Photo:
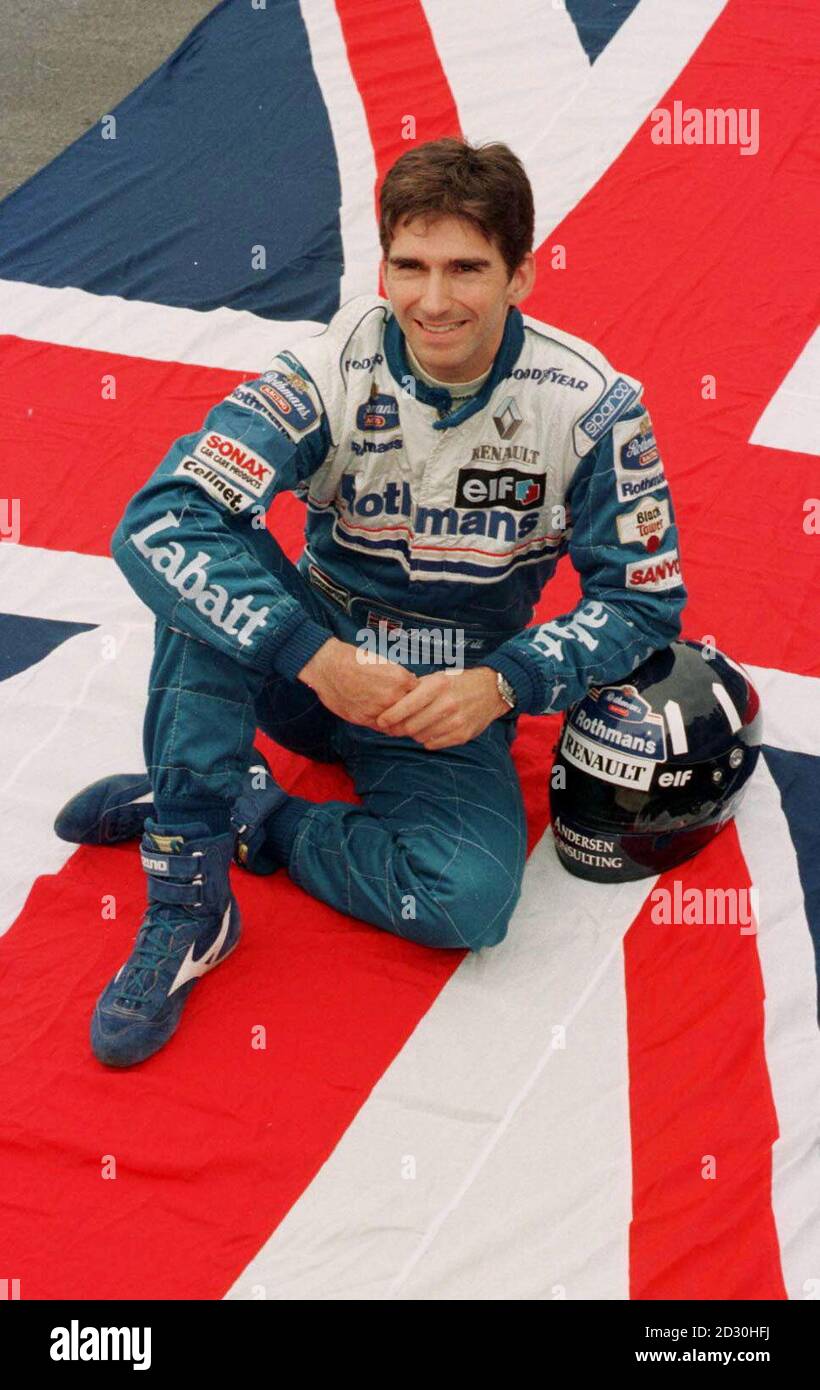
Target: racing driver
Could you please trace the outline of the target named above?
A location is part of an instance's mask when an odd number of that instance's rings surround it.
[[[143,735],[147,775],[116,775],[79,792],[56,820],[64,837],[99,844],[141,833],[149,902],[131,954],[96,1002],[91,1030],[93,1052],[109,1066],[128,1066],[150,1056],[172,1036],[192,987],[238,944],[241,920],[228,875],[232,861],[260,874],[283,867],[307,893],[374,926],[429,946],[476,950],[502,942],[520,892],[526,847],[525,814],[510,750],[520,714],[556,713],[579,700],[590,685],[616,682],[677,637],[685,600],[672,501],[639,381],[616,370],[590,344],[520,312],[535,281],[533,196],[526,172],[508,146],[444,138],[412,148],[391,167],[382,186],[379,231],[386,298],[364,293],[343,303],[323,332],[293,344],[211,409],[202,426],[176,441],[128,505],[111,541],[114,560],[157,620]],[[258,727],[289,750],[348,769],[360,803],[312,802],[281,789],[253,749]],[[292,566],[265,523],[272,499],[288,488],[307,503],[304,552]],[[582,599],[570,613],[529,626],[544,585],[565,552],[581,577]]]

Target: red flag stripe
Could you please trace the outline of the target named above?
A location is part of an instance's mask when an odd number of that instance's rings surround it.
[[[662,875],[625,939],[633,1174],[633,1219],[630,1236],[630,1296],[640,1299],[778,1299],[786,1297],[771,1201],[772,1148],[779,1133],[764,1050],[764,993],[755,937],[740,922],[724,925],[710,891],[749,890],[750,880],[733,825],[691,863]],[[670,922],[662,919],[659,889],[668,895]],[[741,919],[748,904],[739,896]]]

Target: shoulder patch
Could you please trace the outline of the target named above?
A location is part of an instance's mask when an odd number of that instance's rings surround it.
[[[225,401],[236,404],[260,415],[270,424],[283,434],[288,435],[279,415],[275,412],[267,401],[252,386],[240,383]]]
[[[603,435],[624,413],[631,404],[637,399],[639,392],[636,386],[625,377],[619,376],[614,380],[605,393],[585,415],[577,422],[576,429],[581,431],[588,441],[596,443]]]
[[[315,424],[319,418],[321,407],[314,386],[299,370],[300,364],[287,353],[279,353],[277,361],[282,364],[267,371],[254,384],[254,388],[264,399],[267,405],[292,437],[296,439]]]
[[[646,494],[665,487],[666,479],[655,438],[652,423],[647,412],[633,419],[615,421],[612,432],[613,461],[619,502],[637,501]]]

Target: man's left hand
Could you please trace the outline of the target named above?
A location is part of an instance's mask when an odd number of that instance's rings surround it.
[[[414,689],[382,713],[377,720],[378,727],[390,735],[412,737],[430,751],[462,744],[478,736],[495,719],[508,712],[508,706],[498,692],[495,669],[487,667],[476,667],[468,670],[447,670],[420,677]]]

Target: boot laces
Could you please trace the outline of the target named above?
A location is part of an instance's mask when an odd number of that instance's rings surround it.
[[[121,985],[116,1002],[140,1008],[156,982],[159,969],[177,953],[176,936],[180,928],[190,925],[188,920],[172,920],[180,910],[190,919],[191,910],[183,905],[178,906],[158,904],[151,904],[137,935],[136,943],[121,977]],[[190,882],[201,885],[203,881],[202,873],[197,873]],[[202,858],[202,851],[194,851],[194,857]]]
[[[185,924],[181,922],[172,923],[149,914],[144,920],[140,928],[135,946],[119,981],[118,1003],[139,1008],[156,983],[158,971],[175,953],[175,940],[178,929]]]

